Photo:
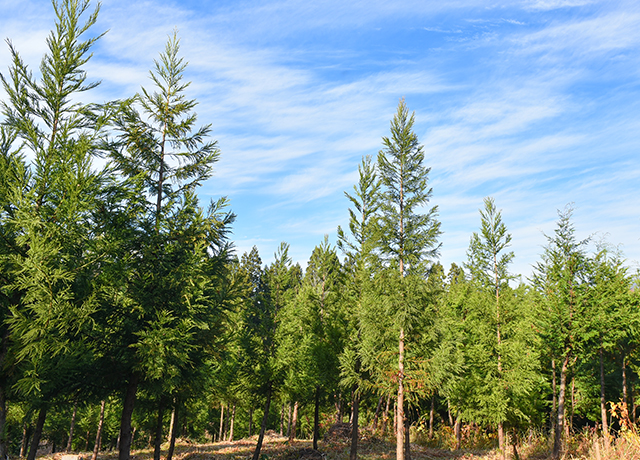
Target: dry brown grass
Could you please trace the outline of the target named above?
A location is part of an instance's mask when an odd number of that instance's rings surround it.
[[[311,450],[311,440],[296,440],[291,443],[285,438],[270,431],[265,437],[261,455],[261,460],[349,460],[349,439],[345,436],[330,437],[319,442],[319,453]],[[633,433],[627,432],[611,442],[610,446],[606,446],[602,438],[591,436],[587,433],[579,434],[573,437],[568,444],[563,460],[640,460],[640,437]],[[205,444],[193,444],[186,441],[177,442],[174,460],[230,460],[251,459],[257,440],[257,436],[236,441]],[[446,459],[469,460],[499,460],[499,456],[495,449],[466,449],[455,451],[412,444],[411,460],[435,460]],[[359,459],[364,460],[391,460],[395,458],[395,442],[365,435],[359,445]],[[547,440],[541,437],[528,438],[517,448],[520,460],[543,460],[550,459]],[[153,460],[153,449],[133,451],[132,460]],[[117,460],[117,452],[99,454],[99,460]],[[60,453],[52,456],[41,457],[41,460],[59,460]],[[84,460],[90,459],[92,453],[81,453]],[[507,458],[514,459],[514,454],[511,450]],[[166,444],[162,453],[166,459]]]

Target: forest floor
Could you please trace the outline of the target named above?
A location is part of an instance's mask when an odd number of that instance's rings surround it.
[[[260,460],[348,460],[350,446],[348,438],[325,438],[318,443],[318,451],[312,450],[312,440],[296,440],[291,443],[287,439],[272,432],[265,434]],[[252,437],[231,442],[222,442],[206,444],[195,444],[184,441],[177,442],[173,460],[239,460],[251,459],[257,440],[257,436]],[[636,434],[632,437],[620,438],[609,448],[605,448],[601,440],[587,440],[570,445],[569,451],[561,459],[568,460],[640,460],[640,439]],[[453,450],[433,448],[411,444],[411,460],[436,460],[445,459],[468,460],[500,460],[495,449],[469,449]],[[366,437],[359,441],[358,458],[362,460],[395,460],[395,442]],[[533,442],[519,447],[517,458],[511,450],[506,458],[524,460],[543,460],[551,458],[546,443]],[[145,449],[132,452],[132,460],[153,460],[153,449]],[[100,453],[98,460],[118,460],[117,452]],[[39,459],[42,460],[60,460],[61,453]],[[79,454],[82,459],[87,460],[91,458],[91,453]],[[167,445],[163,445],[162,457],[166,458]]]

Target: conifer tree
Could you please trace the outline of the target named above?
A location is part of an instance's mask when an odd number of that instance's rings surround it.
[[[0,76],[7,98],[0,105],[2,116],[2,162],[3,174],[2,245],[4,284],[3,315],[10,309],[10,319],[2,318],[2,355],[11,354],[21,369],[16,388],[40,409],[29,458],[33,459],[51,397],[75,390],[80,381],[71,386],[65,379],[77,373],[90,357],[83,334],[90,325],[90,317],[95,308],[91,282],[98,257],[93,247],[91,212],[95,208],[101,180],[100,175],[91,169],[92,159],[101,152],[108,116],[108,108],[76,102],[78,95],[95,87],[98,83],[89,83],[83,67],[91,56],[90,49],[100,36],[86,38],[88,31],[96,21],[98,8],[90,13],[88,1],[64,0],[52,2],[56,18],[55,28],[47,38],[47,51],[40,63],[40,77],[36,78],[9,40],[11,61],[8,73]],[[6,381],[2,378],[0,394],[4,395]],[[0,434],[0,452],[5,449]],[[7,339],[14,348],[9,352]],[[13,150],[15,144],[20,151]]]
[[[585,299],[586,291],[585,281],[587,262],[584,248],[588,240],[580,241],[576,239],[574,226],[571,221],[572,208],[568,207],[560,213],[557,226],[552,236],[546,236],[548,242],[539,262],[535,265],[534,284],[541,297],[542,342],[546,344],[547,350],[553,361],[560,364],[560,380],[557,392],[557,403],[553,449],[552,456],[557,459],[561,453],[565,424],[565,411],[567,376],[576,356],[576,331],[578,326],[577,315]]]
[[[428,205],[432,192],[427,183],[430,169],[423,166],[424,152],[413,129],[415,114],[409,115],[405,102],[401,99],[396,113],[391,123],[391,137],[383,137],[384,148],[378,153],[378,166],[383,187],[383,195],[380,218],[381,232],[384,236],[381,242],[381,251],[399,274],[401,284],[407,275],[414,274],[420,275],[425,273],[425,262],[436,257],[439,247],[437,239],[440,234],[440,224],[437,220],[437,207],[432,207],[424,214],[420,211]],[[398,460],[404,460],[404,423],[405,333],[409,331],[416,315],[409,310],[410,303],[400,295],[396,301],[396,324],[398,335],[397,415],[398,423],[396,452]]]
[[[371,297],[372,277],[379,265],[376,249],[378,237],[376,217],[380,205],[379,182],[370,156],[363,158],[358,168],[360,181],[354,186],[354,195],[344,192],[356,210],[349,208],[349,223],[350,237],[338,226],[338,246],[347,257],[346,263],[348,295],[345,299],[347,303],[346,313],[350,323],[344,352],[340,358],[341,371],[343,384],[352,389],[353,398],[352,405],[352,425],[350,459],[355,460],[357,456],[359,429],[358,425],[359,407],[363,383],[366,378],[362,361],[362,330],[360,326],[363,317],[362,310],[366,308],[368,301]]]

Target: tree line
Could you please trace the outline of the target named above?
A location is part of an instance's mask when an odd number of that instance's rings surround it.
[[[440,229],[437,207],[430,205],[429,169],[424,164],[424,151],[413,129],[415,116],[401,99],[377,158],[364,157],[358,167],[359,181],[345,194],[350,203],[348,228],[338,228],[336,246],[326,238],[313,250],[304,270],[290,259],[288,243],[281,243],[271,264],[264,265],[256,247],[238,258],[229,235],[234,218],[225,197],[201,205],[196,192],[221,154],[208,125],[198,126],[194,100],[188,99],[178,35],[172,34],[150,73],[151,86],[128,98],[99,104],[78,102],[98,83],[88,81],[83,69],[100,34],[86,39],[99,14],[86,0],[54,0],[56,20],[36,77],[9,40],[11,60],[7,74],[0,74],[6,97],[1,103],[0,151],[0,453],[34,458],[43,438],[60,450],[78,450],[118,448],[120,460],[129,460],[132,447],[154,446],[154,459],[160,460],[162,442],[169,440],[168,460],[179,436],[201,441],[258,435],[253,459],[257,460],[268,427],[290,437],[312,437],[314,449],[327,423],[349,423],[352,459],[357,458],[359,427],[395,437],[397,459],[411,459],[410,438],[436,436],[437,426],[451,425],[460,448],[463,427],[495,434],[501,455],[534,427],[550,434],[553,457],[559,457],[571,430],[593,425],[608,442],[613,432],[635,427],[638,366],[638,284],[618,251],[606,243],[577,239],[570,206],[561,211],[530,280],[524,282],[509,269],[515,255],[510,249],[511,236],[494,199],[486,197],[464,261],[445,270],[438,260]]]

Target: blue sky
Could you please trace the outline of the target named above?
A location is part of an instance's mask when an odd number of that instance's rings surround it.
[[[621,248],[630,266],[637,269],[640,259],[640,213],[637,208],[640,176],[640,4],[635,1],[544,0],[498,1],[315,1],[302,0],[224,1],[136,1],[104,0],[95,33],[110,30],[97,46],[87,69],[90,78],[103,80],[100,87],[83,97],[98,102],[133,95],[142,86],[151,87],[147,74],[174,28],[180,32],[182,54],[189,63],[187,78],[193,82],[187,94],[200,102],[196,109],[201,123],[211,123],[222,154],[214,176],[201,189],[202,200],[228,195],[237,218],[232,237],[240,254],[256,245],[267,263],[282,240],[290,243],[292,257],[303,264],[326,233],[334,243],[336,226],[346,226],[349,204],[343,193],[357,181],[357,167],[363,155],[377,155],[401,96],[416,115],[415,130],[425,149],[433,195],[431,205],[437,205],[443,232],[440,261],[446,266],[465,261],[471,232],[479,230],[482,198],[492,195],[513,238],[513,272],[528,276],[557,220],[557,210],[573,202],[577,237],[595,236]],[[46,0],[0,0],[0,36],[10,38],[26,60],[36,70],[54,19],[52,7]],[[7,46],[0,47],[0,71],[5,73],[8,63]]]

